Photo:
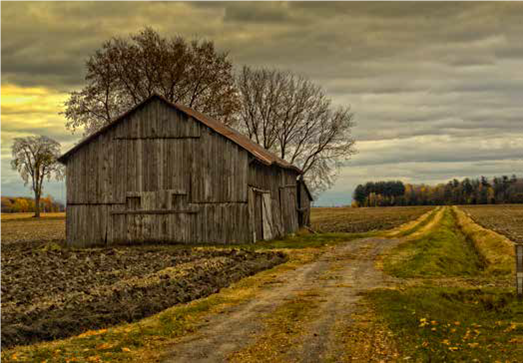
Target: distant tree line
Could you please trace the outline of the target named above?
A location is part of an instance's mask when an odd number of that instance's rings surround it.
[[[353,194],[353,205],[358,207],[428,205],[448,205],[483,204],[523,203],[523,179],[513,175],[511,177],[507,176],[495,177],[491,180],[484,177],[473,179],[466,178],[460,181],[455,179],[445,184],[440,184],[433,186],[423,184],[419,185],[404,183],[400,181],[388,181],[368,182],[357,186]]]
[[[35,201],[33,198],[23,197],[1,197],[1,213],[16,213],[31,212],[35,212]],[[61,212],[65,210],[63,204],[59,202],[54,200],[49,194],[47,197],[40,198],[40,210],[45,213],[46,212]]]

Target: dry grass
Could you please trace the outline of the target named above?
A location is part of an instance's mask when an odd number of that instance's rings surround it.
[[[518,325],[521,305],[516,302],[513,286],[514,250],[513,244],[506,238],[477,224],[457,207],[444,207],[444,216],[434,229],[422,237],[400,245],[392,252],[409,254],[403,261],[386,261],[386,271],[408,279],[394,289],[377,289],[366,295],[376,308],[378,315],[392,331],[401,353],[414,362],[520,362],[521,352],[517,347],[520,337]]]
[[[395,228],[405,223],[418,218],[435,207],[432,206],[411,206],[407,207],[391,207],[357,208],[344,207],[336,208],[312,208],[311,219],[312,228],[319,232],[330,232],[361,233],[365,232],[390,229]]]
[[[30,212],[28,213],[2,213],[1,216],[1,222],[8,221],[24,219],[32,219],[34,215],[34,213]],[[65,212],[58,212],[54,213],[42,213],[41,216],[42,219],[54,218],[63,219],[65,220]]]
[[[485,261],[487,268],[491,273],[498,274],[506,274],[514,272],[514,244],[508,238],[493,231],[485,228],[477,224],[463,211],[457,207],[453,207],[455,212],[458,225],[463,233],[474,243],[475,247]]]
[[[288,301],[279,306],[276,310],[267,315],[264,320],[265,328],[253,344],[241,350],[234,353],[228,357],[228,361],[239,363],[262,362],[289,362],[288,352],[302,343],[301,339],[306,332],[307,322],[311,321],[314,317],[314,312],[318,305],[321,297],[317,291],[311,290],[309,291],[302,291]]]
[[[449,207],[443,207],[436,215],[432,222],[427,225],[428,233],[420,233],[424,228],[408,237],[405,241],[394,248],[384,261],[384,268],[385,272],[400,278],[425,277],[469,276],[476,276],[482,271],[482,264],[475,250],[456,225],[456,218]]]
[[[357,303],[357,311],[347,315],[346,319],[335,322],[335,330],[336,334],[335,338],[344,349],[330,354],[325,360],[325,362],[332,363],[337,362],[341,363],[358,362],[396,362],[400,360],[400,355],[393,334],[383,321],[379,317],[373,306],[369,302],[369,298]]]
[[[400,226],[385,234],[384,236],[388,238],[397,238],[406,237],[410,239],[418,237],[426,233],[439,223],[442,216],[443,211],[441,207],[438,207],[433,210],[427,212],[420,217],[412,221],[406,223]]]

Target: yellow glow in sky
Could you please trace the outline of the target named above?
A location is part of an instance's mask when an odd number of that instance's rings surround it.
[[[7,84],[3,84],[1,90],[1,101],[2,115],[24,112],[34,113],[49,112],[56,114],[61,111],[64,103],[68,96],[66,93],[60,93],[46,88],[38,87],[23,87]]]

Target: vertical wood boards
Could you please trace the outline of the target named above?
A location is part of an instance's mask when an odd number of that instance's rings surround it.
[[[248,212],[249,220],[248,218],[249,228],[249,233],[251,237],[250,242],[256,242],[257,240],[257,230],[256,226],[255,209],[255,193],[253,188],[249,188],[248,195]]]
[[[272,205],[272,199],[270,193],[261,193],[262,205],[262,213],[263,235],[263,240],[270,240],[275,237],[273,224]]]
[[[295,232],[299,229],[298,218],[298,204],[296,188],[297,188],[297,172],[273,166],[267,166],[255,161],[250,163],[248,185],[262,190],[266,190],[270,192],[271,200],[272,218],[273,222],[272,225],[273,237],[279,237],[285,234]]]
[[[254,206],[255,236],[256,240],[262,240],[264,239],[263,230],[263,211],[262,194],[260,193],[255,193],[254,196]]]
[[[303,181],[299,180],[298,183],[298,194],[299,222],[299,227],[306,226],[310,226],[310,220],[311,202],[307,188]]]
[[[194,157],[192,167],[191,181],[192,191],[191,200],[195,203],[210,203],[247,202],[247,185],[248,153],[229,140],[220,135],[213,132],[209,129],[202,126],[201,138],[199,142],[194,145]]]
[[[296,231],[296,192],[280,197],[280,190],[296,183],[296,172],[275,167],[268,167],[252,161],[252,156],[237,144],[190,117],[159,100],[154,100],[136,110],[80,148],[67,159],[67,214],[66,229],[68,244],[82,246],[137,242],[218,243],[243,243],[280,236],[286,231]],[[253,193],[249,186],[254,186],[268,193]]]

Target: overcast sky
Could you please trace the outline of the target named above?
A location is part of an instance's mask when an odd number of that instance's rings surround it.
[[[167,36],[179,34],[189,38],[196,36],[214,40],[219,49],[229,51],[232,60],[238,67],[244,64],[288,69],[307,76],[324,87],[336,104],[350,105],[355,113],[357,125],[354,130],[358,152],[341,170],[336,185],[320,197],[316,205],[347,204],[355,186],[368,180],[397,179],[414,183],[436,183],[456,178],[523,173],[523,3],[390,3],[261,2],[209,3],[77,3],[26,3],[1,2],[2,141],[1,148],[2,195],[30,195],[17,174],[10,170],[10,148],[14,137],[38,134],[49,135],[62,143],[64,152],[80,138],[66,130],[64,117],[59,114],[68,92],[80,89],[84,84],[84,61],[111,36],[123,36],[149,25]],[[47,191],[63,201],[65,193],[63,186],[53,183],[47,185]]]

